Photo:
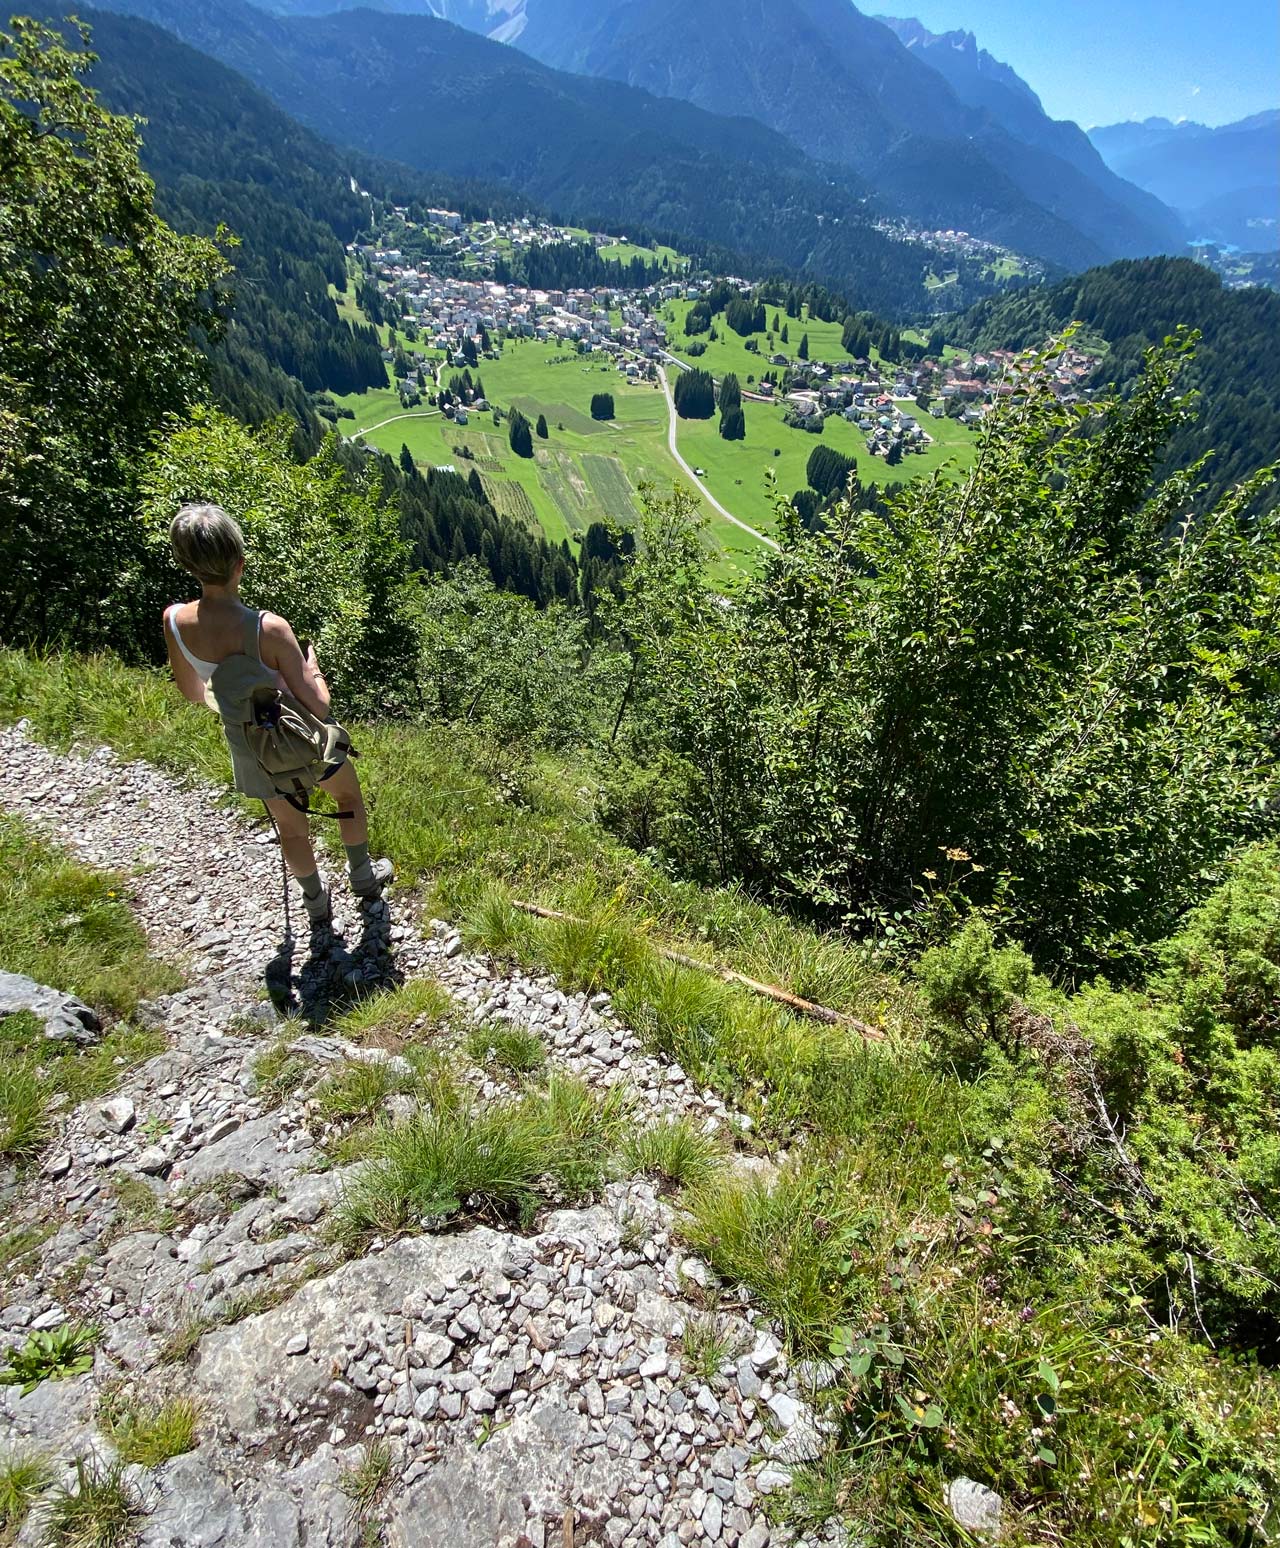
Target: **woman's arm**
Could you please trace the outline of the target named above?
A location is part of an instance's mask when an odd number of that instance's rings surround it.
[[[176,641],[171,620],[171,610],[166,610],[163,620],[163,630],[169,664],[179,690],[188,701],[195,704],[207,705],[206,691],[204,682],[183,655]]]
[[[305,657],[288,622],[277,615],[264,612],[261,623],[260,652],[264,664],[280,673],[288,690],[303,707],[322,720],[330,716],[330,693],[310,645]]]

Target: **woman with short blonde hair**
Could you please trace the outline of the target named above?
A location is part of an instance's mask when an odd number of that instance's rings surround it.
[[[288,621],[273,613],[249,609],[238,596],[247,556],[241,528],[225,510],[214,504],[188,504],[179,509],[170,527],[170,545],[176,562],[199,582],[202,593],[197,601],[171,605],[164,613],[164,631],[169,662],[180,690],[189,701],[220,708],[209,685],[219,666],[233,655],[256,658],[274,676],[279,690],[320,721],[332,722],[330,693],[310,644],[300,645]],[[263,800],[277,827],[286,864],[300,887],[308,914],[314,926],[328,922],[332,903],[318,873],[305,807],[283,795],[249,749],[244,727],[224,713],[223,724],[231,754],[235,788],[247,797]],[[316,786],[332,795],[338,804],[341,836],[347,852],[352,892],[362,900],[376,899],[393,872],[389,861],[369,859],[367,818],[358,777],[345,754],[326,767]]]

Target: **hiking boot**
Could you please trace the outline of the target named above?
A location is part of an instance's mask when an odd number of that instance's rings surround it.
[[[394,867],[389,859],[382,858],[371,862],[368,866],[351,875],[350,882],[352,893],[358,898],[365,901],[372,901],[381,897],[383,889],[394,877]]]
[[[312,928],[322,927],[329,922],[332,912],[332,905],[328,888],[324,887],[315,897],[309,897],[304,893],[301,897]]]

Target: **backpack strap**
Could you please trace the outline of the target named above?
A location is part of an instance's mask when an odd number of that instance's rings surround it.
[[[244,621],[244,630],[242,642],[242,653],[251,659],[261,661],[259,642],[261,623],[263,613],[259,611],[249,610]]]
[[[339,811],[331,813],[310,810],[309,801],[310,791],[296,781],[293,793],[281,790],[279,796],[306,817],[318,817],[338,821],[347,820],[354,816],[354,811]]]

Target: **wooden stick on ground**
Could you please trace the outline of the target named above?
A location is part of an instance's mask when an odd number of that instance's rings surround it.
[[[655,948],[662,957],[685,967],[717,976],[723,981],[740,985],[755,993],[784,1005],[798,1014],[832,1025],[847,1026],[868,1041],[884,1041],[886,1035],[882,1030],[851,1016],[805,999],[778,986],[761,982],[730,968],[701,960],[655,942]],[[574,916],[538,905],[514,899],[513,906],[536,917],[556,921],[576,923],[584,922]]]

